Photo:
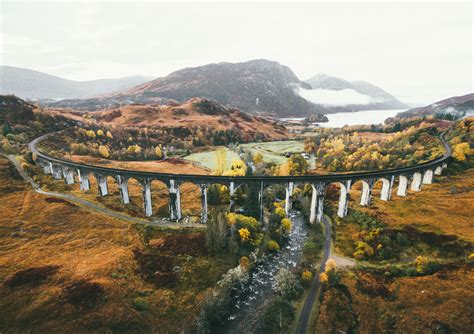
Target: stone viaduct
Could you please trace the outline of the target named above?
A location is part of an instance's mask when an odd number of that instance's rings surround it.
[[[201,222],[206,223],[208,219],[207,192],[208,186],[214,183],[227,185],[231,197],[230,210],[234,212],[234,197],[236,189],[245,184],[258,184],[259,190],[260,218],[263,218],[263,196],[265,187],[274,184],[286,184],[285,210],[287,214],[291,208],[292,195],[294,187],[299,184],[312,184],[312,194],[310,210],[310,222],[321,221],[323,216],[325,190],[328,185],[336,183],[340,185],[340,193],[337,213],[339,217],[347,216],[350,188],[359,180],[362,184],[362,192],[360,205],[367,206],[371,205],[372,190],[375,183],[382,180],[381,200],[390,201],[395,181],[398,177],[397,196],[406,196],[408,187],[413,191],[420,191],[423,184],[431,184],[435,175],[441,175],[443,169],[447,167],[447,162],[451,155],[451,149],[444,139],[444,133],[439,136],[445,148],[445,154],[430,161],[411,166],[380,171],[359,172],[353,173],[322,175],[285,176],[249,176],[237,177],[206,175],[170,174],[109,168],[77,163],[51,156],[38,150],[36,144],[50,134],[35,139],[29,145],[30,150],[36,155],[36,163],[41,166],[45,174],[50,174],[56,179],[64,179],[67,184],[72,184],[78,181],[83,192],[91,189],[89,179],[92,174],[97,180],[99,195],[104,196],[108,195],[107,176],[113,177],[119,186],[122,203],[126,204],[130,203],[128,188],[128,181],[133,178],[141,184],[143,192],[144,211],[146,216],[153,216],[152,207],[151,184],[152,180],[158,180],[167,185],[169,193],[169,211],[171,220],[180,220],[182,216],[180,194],[180,184],[190,182],[199,186],[201,190]]]

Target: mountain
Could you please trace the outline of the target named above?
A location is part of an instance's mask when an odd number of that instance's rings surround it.
[[[297,94],[295,90],[300,89],[310,89],[309,85],[299,80],[297,76],[287,67],[273,61],[260,59],[239,63],[220,63],[182,69],[174,72],[165,77],[159,78],[130,89],[117,93],[84,101],[63,101],[53,105],[57,107],[70,107],[91,110],[105,107],[109,105],[137,103],[161,103],[171,100],[182,102],[194,97],[199,97],[216,101],[228,107],[234,107],[246,112],[257,113],[267,113],[273,116],[305,116],[324,112],[324,108],[318,107]]]
[[[24,99],[38,100],[45,99],[65,99],[82,98],[104,94],[129,88],[150,80],[150,77],[138,76],[131,76],[113,79],[103,79],[88,81],[74,81],[32,70],[8,66],[0,66],[0,94],[4,95],[9,94],[13,94]]]
[[[347,111],[367,110],[388,109],[403,109],[409,107],[379,87],[370,83],[363,81],[350,81],[321,73],[304,81],[311,86],[313,92],[308,92],[300,91],[300,94],[305,95],[313,103],[324,106],[325,108],[334,112]]]
[[[449,114],[453,119],[465,116],[470,116],[474,115],[474,93],[470,93],[462,96],[453,97],[439,101],[424,107],[419,107],[411,109],[401,113],[397,114],[397,118],[406,118],[418,116],[427,116],[434,115],[440,117],[441,115],[449,118]]]

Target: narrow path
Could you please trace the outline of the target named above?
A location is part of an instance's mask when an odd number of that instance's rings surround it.
[[[320,288],[319,274],[325,270],[325,264],[329,257],[331,249],[332,232],[331,225],[327,217],[323,214],[323,222],[325,234],[324,252],[319,269],[314,278],[300,314],[300,318],[299,318],[295,332],[298,334],[303,334],[307,333],[307,329],[312,312],[313,306],[318,295]]]
[[[187,227],[198,228],[205,228],[207,225],[199,224],[181,223],[148,221],[143,219],[131,217],[109,209],[100,206],[94,203],[70,194],[66,194],[42,190],[38,184],[24,171],[14,155],[7,155],[0,152],[0,155],[8,159],[14,166],[22,178],[32,186],[33,190],[40,194],[63,199],[70,201],[111,217],[129,222],[160,227],[177,228]]]

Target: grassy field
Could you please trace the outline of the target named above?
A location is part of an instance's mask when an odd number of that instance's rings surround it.
[[[241,144],[240,147],[245,151],[249,151],[253,154],[257,153],[261,153],[263,157],[263,161],[266,163],[271,163],[280,164],[286,161],[287,158],[285,156],[286,153],[302,153],[304,150],[304,141],[287,140],[289,141],[283,141],[265,142],[255,143]]]
[[[459,266],[444,269],[432,275],[417,277],[401,277],[388,279],[382,275],[365,272],[361,270],[348,271],[342,272],[340,284],[336,287],[329,289],[325,292],[318,319],[317,333],[355,332],[360,333],[469,333],[474,326],[474,317],[472,303],[474,296],[472,287],[474,283],[474,274],[472,266]]]
[[[396,197],[395,190],[391,201],[384,202],[379,199],[380,185],[374,190],[373,205],[367,208],[359,206],[360,193],[356,184],[351,194],[350,207],[375,217],[386,225],[385,229],[399,231],[405,234],[410,241],[398,255],[399,259],[383,260],[373,259],[351,269],[339,271],[340,279],[338,283],[327,288],[323,297],[315,331],[319,333],[350,332],[371,333],[465,333],[474,327],[474,314],[472,305],[474,277],[472,262],[467,261],[466,250],[472,249],[474,238],[474,220],[472,215],[474,183],[474,169],[469,169],[455,176],[436,176],[434,184],[422,186],[422,192],[409,192],[406,198]],[[354,243],[361,231],[359,224],[350,224],[340,219],[335,218],[335,252],[350,257],[355,250]],[[413,268],[415,259],[419,254],[439,265],[433,272],[413,276],[406,271],[392,274],[392,268]],[[335,201],[329,201],[328,208],[334,212],[336,205]]]
[[[213,150],[213,151],[194,153],[184,157],[184,159],[192,161],[197,162],[202,166],[209,169],[213,170],[217,170],[217,156],[216,154],[217,150]],[[227,148],[223,148],[226,152],[226,164],[225,168],[228,169],[230,168],[233,161],[236,160],[240,160],[239,155],[233,151],[232,151]]]
[[[172,230],[138,226],[90,211],[82,207],[57,198],[40,195],[31,190],[6,159],[0,158],[0,165],[0,288],[0,332],[51,332],[82,333],[86,332],[109,333],[138,332],[173,333],[189,330],[208,291],[231,265],[226,260],[209,257],[207,251],[204,232],[190,229]]]

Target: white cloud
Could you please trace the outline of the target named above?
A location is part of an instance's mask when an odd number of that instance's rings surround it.
[[[129,0],[89,0],[87,5],[74,1],[52,3],[41,0],[32,3],[0,0],[0,63],[43,71],[71,79],[82,80],[124,76],[135,73],[157,76],[165,75],[184,66],[194,66],[223,61],[236,62],[259,58],[275,60],[290,67],[301,80],[322,71],[349,80],[364,80],[378,85],[390,93],[400,97],[408,96],[408,102],[425,105],[452,96],[473,92],[472,2],[435,3],[431,1],[410,3],[391,2],[351,3],[342,2],[296,3],[279,1],[270,3],[241,2],[235,3],[212,3],[200,1],[172,3],[133,2]]]
[[[298,88],[296,92],[302,97],[311,102],[322,105],[334,106],[357,105],[365,105],[370,104],[377,101],[372,100],[370,96],[359,93],[353,89],[332,90],[324,89],[315,89],[311,90]]]

